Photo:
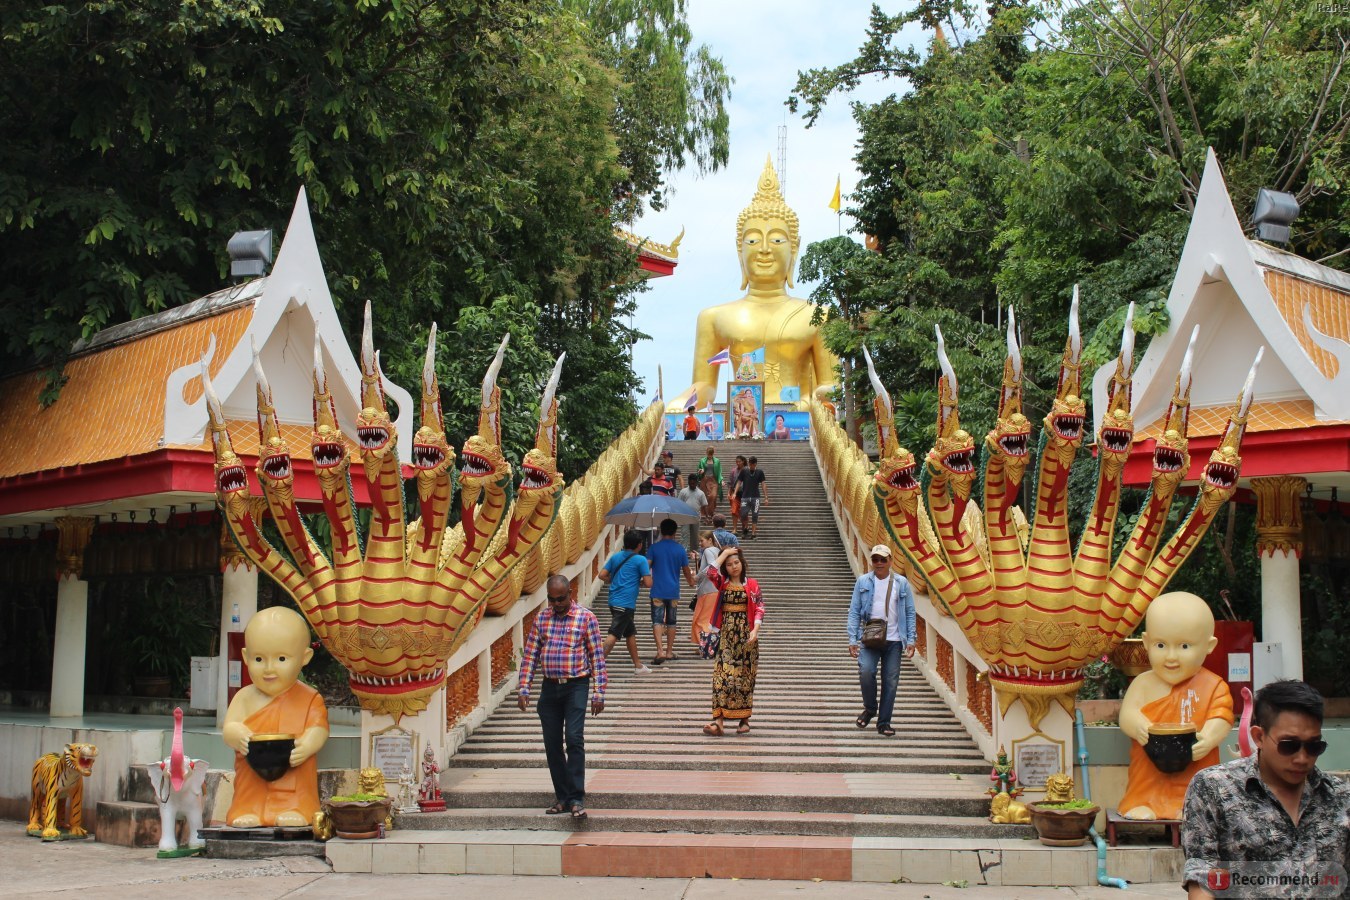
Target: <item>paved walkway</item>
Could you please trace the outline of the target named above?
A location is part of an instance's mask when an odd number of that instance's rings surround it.
[[[536,900],[543,892],[592,900],[692,900],[781,898],[847,898],[853,900],[928,898],[935,900],[1078,898],[1180,897],[1178,884],[1131,884],[1128,894],[1105,887],[1039,888],[943,886],[667,878],[391,875],[334,874],[321,859],[238,861],[200,859],[156,860],[153,850],[125,848],[88,841],[45,844],[24,834],[21,822],[0,820],[0,858],[3,862],[5,898],[180,898],[187,895],[215,898],[366,898],[372,896],[396,896],[401,900],[444,900],[450,890],[502,900]]]

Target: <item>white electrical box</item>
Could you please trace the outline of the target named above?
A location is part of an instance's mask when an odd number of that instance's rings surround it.
[[[1258,690],[1265,685],[1284,678],[1284,669],[1282,657],[1282,645],[1278,642],[1257,642],[1253,644],[1252,659],[1252,683],[1253,691]]]
[[[217,709],[217,670],[219,657],[190,657],[190,704],[192,709],[213,710]]]

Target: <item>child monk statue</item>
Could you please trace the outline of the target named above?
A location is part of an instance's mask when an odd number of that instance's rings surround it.
[[[1123,697],[1118,726],[1132,739],[1127,787],[1119,807],[1128,819],[1179,819],[1187,787],[1197,771],[1219,763],[1219,746],[1231,730],[1234,720],[1232,696],[1226,682],[1202,665],[1217,644],[1214,617],[1206,601],[1192,593],[1174,592],[1157,597],[1147,609],[1143,638],[1152,669],[1136,677]],[[1144,751],[1153,725],[1194,725],[1197,737],[1191,751],[1191,763],[1178,773],[1161,772]]]
[[[319,808],[317,755],[329,735],[326,706],[316,690],[298,681],[301,669],[313,657],[308,623],[295,610],[274,606],[254,614],[245,630],[244,661],[253,684],[240,689],[229,705],[222,730],[223,740],[236,752],[233,802],[226,816],[230,825],[238,827],[310,825]],[[289,758],[290,769],[274,781],[266,781],[254,771],[246,760],[251,736],[266,734],[294,734],[295,744]]]

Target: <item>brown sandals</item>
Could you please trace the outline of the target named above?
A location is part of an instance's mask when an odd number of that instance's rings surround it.
[[[723,730],[722,725],[718,722],[713,722],[703,726],[702,730],[705,735],[719,737],[723,736]]]

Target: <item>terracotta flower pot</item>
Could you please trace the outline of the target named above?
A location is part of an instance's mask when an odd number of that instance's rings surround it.
[[[1079,846],[1086,842],[1091,827],[1100,808],[1095,805],[1089,807],[1065,809],[1044,808],[1043,802],[1031,802],[1026,804],[1041,843],[1048,846]]]
[[[335,836],[347,839],[365,839],[377,837],[379,824],[385,821],[390,814],[391,802],[387,797],[378,800],[364,801],[328,801],[324,803],[324,808],[333,825]]]

